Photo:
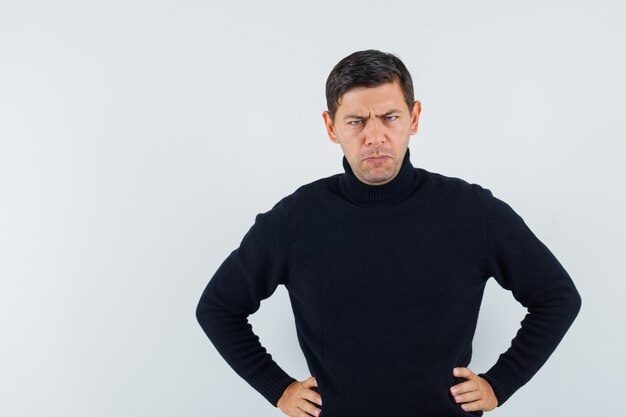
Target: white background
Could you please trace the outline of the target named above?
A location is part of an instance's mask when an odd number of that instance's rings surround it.
[[[341,148],[328,140],[320,113],[326,109],[324,82],[333,65],[353,51],[373,48],[397,54],[411,71],[422,110],[419,130],[410,143],[413,165],[480,184],[511,205],[565,266],[584,300],[578,317],[544,368],[490,416],[609,416],[622,414],[625,339],[624,286],[625,73],[623,3],[604,1],[409,1],[295,2],[127,1],[0,1],[0,416],[283,416],[224,362],[196,322],[195,307],[204,287],[224,258],[236,247],[256,216],[304,183],[343,171]],[[476,373],[487,370],[513,339],[526,310],[491,278],[483,302],[470,366]],[[300,381],[310,376],[298,344],[286,290],[281,286],[250,319],[261,341],[282,368]]]

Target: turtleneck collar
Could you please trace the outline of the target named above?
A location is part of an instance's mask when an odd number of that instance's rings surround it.
[[[410,150],[407,148],[400,170],[397,174],[391,181],[381,185],[370,185],[363,182],[356,177],[344,154],[342,161],[345,173],[340,175],[339,182],[340,189],[351,201],[361,206],[387,206],[399,203],[407,198],[412,191],[416,188],[418,181],[418,172],[413,166],[410,161]]]

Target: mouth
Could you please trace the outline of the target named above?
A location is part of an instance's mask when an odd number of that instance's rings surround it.
[[[386,155],[376,155],[366,158],[367,161],[374,162],[381,162],[385,160],[385,159],[389,157]]]

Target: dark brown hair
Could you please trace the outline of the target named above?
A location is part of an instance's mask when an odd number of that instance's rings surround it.
[[[402,61],[396,55],[376,50],[370,49],[352,53],[339,61],[331,71],[326,82],[326,97],[328,110],[333,121],[341,96],[347,91],[356,87],[375,87],[388,82],[398,81],[400,85],[410,113],[412,111],[414,100],[414,93],[411,75]]]

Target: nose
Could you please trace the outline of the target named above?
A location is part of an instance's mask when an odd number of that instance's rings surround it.
[[[365,139],[367,144],[370,145],[379,143],[383,143],[385,140],[384,130],[381,121],[376,118],[371,118],[366,124],[364,131]]]

